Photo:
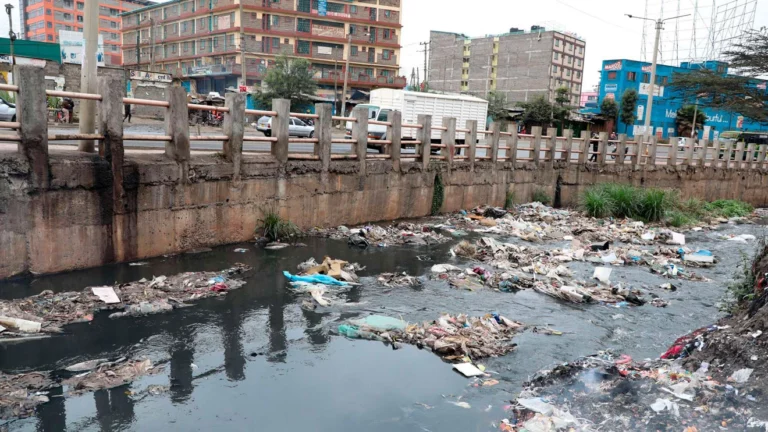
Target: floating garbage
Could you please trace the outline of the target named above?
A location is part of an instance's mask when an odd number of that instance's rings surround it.
[[[54,293],[49,289],[31,297],[9,300],[0,300],[0,325],[10,329],[0,333],[0,338],[9,338],[22,337],[26,333],[56,333],[61,331],[60,327],[71,323],[92,321],[94,313],[103,310],[112,311],[111,317],[143,315],[167,311],[175,308],[188,306],[186,302],[219,295],[225,295],[227,291],[241,287],[245,282],[238,277],[251,268],[245,265],[237,263],[234,267],[220,272],[191,272],[168,276],[157,276],[150,281],[146,279],[123,284],[117,284],[111,287],[90,287],[78,292],[68,292]],[[215,292],[210,289],[217,283],[227,284],[225,292]]]
[[[421,287],[423,284],[422,280],[416,277],[407,275],[406,273],[385,273],[380,275],[377,279],[379,283],[385,286],[390,288],[397,287]]]
[[[349,284],[338,280],[330,276],[321,274],[317,274],[304,276],[292,275],[289,271],[284,271],[283,274],[289,281],[294,282],[302,282],[310,284],[321,284],[337,286],[345,286]]]
[[[429,348],[445,360],[456,363],[464,363],[468,360],[474,360],[505,355],[515,349],[516,344],[510,342],[518,332],[522,330],[523,325],[496,314],[489,314],[482,317],[470,318],[465,315],[442,315],[438,320],[416,324],[407,324],[399,319],[374,315],[366,318],[351,321],[338,327],[339,333],[348,337],[383,341],[390,344],[404,343]]]
[[[451,240],[451,237],[443,235],[436,231],[436,227],[431,225],[406,222],[399,222],[389,226],[383,226],[371,225],[359,228],[353,228],[341,227],[328,229],[314,228],[307,233],[312,236],[332,238],[340,240],[346,239],[351,246],[365,248],[375,245],[382,247],[398,245],[431,245],[444,243]]]
[[[108,362],[100,364],[90,372],[74,376],[63,381],[63,384],[69,386],[70,393],[75,394],[104,389],[108,389],[120,386],[133,381],[142,376],[156,374],[162,371],[162,367],[154,367],[150,359],[136,360],[127,360],[123,359],[115,362]]]

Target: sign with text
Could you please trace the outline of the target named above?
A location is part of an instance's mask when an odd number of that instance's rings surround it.
[[[143,71],[131,70],[129,74],[131,80],[141,80],[163,82],[172,82],[172,76],[168,74],[163,74]]]
[[[621,70],[623,65],[621,60],[613,63],[607,64],[604,66],[604,70],[610,71],[614,71]]]
[[[608,92],[614,92],[618,91],[618,84],[606,84],[605,87],[605,91]]]
[[[82,64],[85,53],[85,41],[82,32],[59,30],[59,41],[63,63]],[[97,66],[105,66],[104,59],[104,44],[102,35],[98,35],[98,44],[96,52]]]
[[[651,86],[650,83],[640,83],[638,94],[648,96],[649,92]],[[664,97],[664,86],[660,86],[656,85],[658,86],[654,86],[654,92],[653,90],[654,97]]]
[[[319,0],[318,3],[318,14],[321,16],[326,16],[327,14],[327,0]]]
[[[343,26],[339,27],[317,24],[312,24],[312,34],[318,36],[341,38],[341,39],[345,38],[345,31]]]

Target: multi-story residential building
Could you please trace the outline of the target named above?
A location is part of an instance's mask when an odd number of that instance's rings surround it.
[[[20,0],[20,7],[23,11],[21,25],[24,38],[31,40],[59,43],[59,30],[83,31],[85,0]],[[99,33],[102,37],[104,42],[105,64],[110,65],[120,65],[122,59],[120,30],[121,26],[120,14],[154,3],[146,0],[99,0]]]
[[[589,108],[597,107],[598,95],[600,94],[596,91],[589,92],[582,92],[581,94],[579,106],[580,108],[584,108],[591,107]]]
[[[586,42],[575,35],[559,31],[547,31],[543,27],[533,26],[530,32],[514,29],[508,34],[478,38],[471,38],[461,34],[432,31],[430,38],[430,56],[428,78],[430,88],[438,91],[467,93],[484,98],[491,90],[505,94],[509,103],[528,101],[540,95],[554,101],[556,90],[561,87],[570,88],[571,102],[575,107],[579,104],[582,85]]]
[[[332,97],[336,83],[340,94],[343,83],[346,55],[350,55],[349,81],[350,89],[370,90],[375,87],[403,88],[406,84],[405,78],[398,77],[400,52],[401,0],[346,0],[342,1],[312,0],[175,0],[126,13],[123,17],[123,60],[125,65],[145,70],[154,62],[156,71],[163,71],[184,78],[185,86],[194,84],[196,92],[201,94],[242,85],[242,65],[245,61],[246,86],[260,86],[267,69],[280,54],[309,59],[320,87],[319,96]],[[151,30],[150,19],[155,24]]]
[[[696,70],[709,70],[720,75],[728,75],[728,64],[718,61],[692,62],[682,62],[679,66],[657,65],[656,84],[653,91],[654,96],[653,113],[648,113],[647,107],[652,65],[650,63],[626,59],[603,61],[599,94],[599,104],[590,112],[599,114],[600,106],[605,99],[614,99],[620,106],[623,93],[631,88],[639,93],[636,110],[636,121],[630,125],[618,124],[617,131],[627,133],[630,137],[644,132],[645,115],[650,115],[652,132],[660,138],[666,138],[678,136],[676,121],[678,110],[686,105],[695,105],[696,99],[686,99],[678,92],[668,86],[674,78],[675,74],[684,74]],[[709,133],[705,136],[704,130],[699,131],[699,137],[711,139],[726,131],[759,132],[768,131],[768,125],[753,122],[734,112],[723,109],[708,108],[703,101],[698,107],[706,116],[704,127]],[[752,82],[756,88],[768,93],[768,81],[756,79]]]

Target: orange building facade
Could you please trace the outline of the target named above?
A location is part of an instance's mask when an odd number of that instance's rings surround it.
[[[83,32],[85,0],[20,0],[21,16],[21,26],[24,39],[55,43],[59,42],[59,30],[65,30]],[[145,0],[99,0],[99,33],[103,39],[104,43],[105,65],[122,65],[121,32],[121,21],[120,14],[155,3]]]

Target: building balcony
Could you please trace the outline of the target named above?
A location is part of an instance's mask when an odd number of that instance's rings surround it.
[[[385,76],[373,77],[366,74],[350,74],[348,77],[348,83],[350,86],[371,87],[405,88],[408,80],[404,77],[387,77]],[[331,71],[323,70],[315,79],[322,84],[336,84],[340,85],[344,80],[344,74]]]
[[[395,55],[391,55],[388,60],[384,58],[383,54],[377,54],[377,64],[396,66],[397,64],[397,56]]]

